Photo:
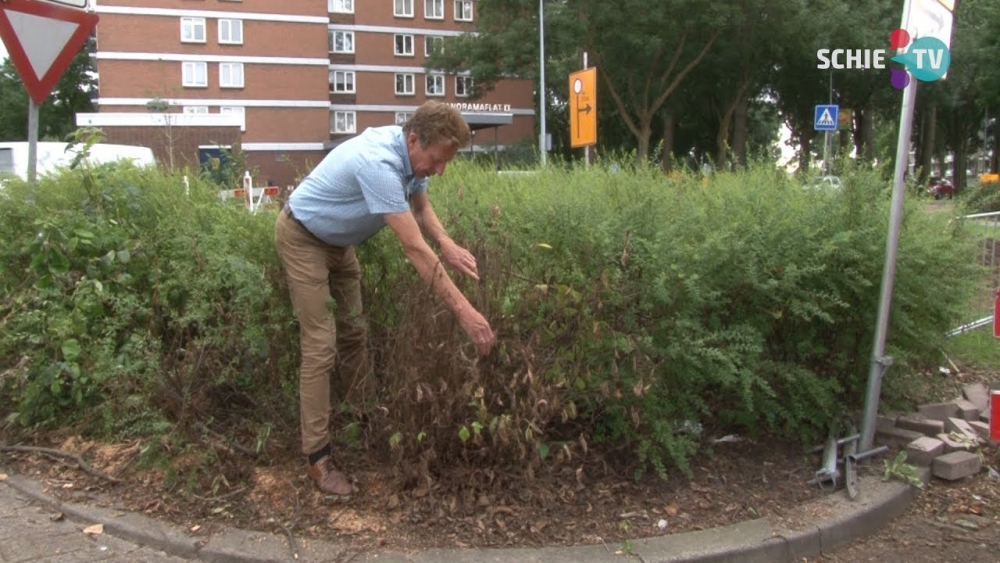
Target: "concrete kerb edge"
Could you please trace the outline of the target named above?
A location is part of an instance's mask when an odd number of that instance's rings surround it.
[[[914,487],[897,481],[885,482],[871,476],[860,481],[862,497],[855,501],[847,501],[842,490],[804,506],[825,506],[838,514],[792,530],[778,528],[766,519],[753,520],[713,529],[633,540],[635,552],[647,563],[746,563],[784,561],[799,561],[802,557],[819,556],[858,538],[869,536],[905,511],[915,496]],[[267,533],[231,530],[203,538],[190,536],[179,527],[137,514],[62,502],[46,494],[38,483],[22,476],[11,475],[3,482],[33,499],[56,509],[75,521],[91,524],[103,524],[105,533],[177,556],[211,562],[258,563],[291,560],[287,538]],[[511,555],[523,562],[530,552],[568,555],[572,553],[577,561],[604,560],[608,554],[606,546],[577,546],[534,550],[526,549],[427,550],[446,560],[462,561],[461,551],[475,552],[491,561],[505,561],[504,555]],[[344,551],[343,547],[332,543],[298,538],[299,561],[321,561]],[[385,552],[379,555],[379,560],[422,561],[420,553],[405,554]]]
[[[163,531],[163,526],[148,518],[130,513],[113,512],[99,507],[82,506],[60,501],[46,494],[40,484],[22,476],[11,475],[3,482],[34,500],[55,509],[74,521],[89,525],[102,524],[106,533],[134,543],[158,549],[170,554],[190,559],[198,557],[199,546],[192,539],[173,533]]]

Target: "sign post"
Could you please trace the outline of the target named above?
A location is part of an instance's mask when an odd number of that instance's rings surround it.
[[[904,177],[908,168],[908,159],[916,96],[917,82],[907,69],[909,83],[903,89],[897,145],[891,211],[886,246],[886,252],[880,293],[879,308],[863,413],[860,448],[865,451],[871,449],[873,444],[883,376],[893,362],[892,358],[885,355],[900,233],[905,191]],[[914,38],[928,36],[940,38],[946,46],[950,45],[952,14],[954,2],[950,0],[905,0],[901,28],[905,30]],[[933,10],[924,10],[928,5],[933,5]]]
[[[28,122],[28,182],[35,183],[37,170],[37,145],[39,121],[39,109],[98,23],[98,15],[76,8],[44,1],[20,0],[2,0],[0,4],[0,36],[19,75],[29,95]],[[86,0],[61,0],[62,4],[82,7],[86,6]]]

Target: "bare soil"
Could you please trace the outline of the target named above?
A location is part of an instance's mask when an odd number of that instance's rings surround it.
[[[80,454],[96,469],[121,481],[115,482],[83,471],[71,460],[34,453],[7,453],[0,461],[11,472],[28,475],[47,485],[50,493],[69,501],[91,503],[147,514],[188,528],[194,536],[209,534],[223,526],[332,540],[353,546],[354,554],[376,548],[416,549],[438,547],[530,547],[604,544],[610,552],[625,551],[628,539],[705,529],[762,517],[786,520],[795,518],[796,508],[827,493],[808,483],[822,463],[821,456],[794,445],[744,440],[714,442],[718,437],[703,437],[709,445],[692,463],[692,477],[673,471],[666,480],[653,476],[637,480],[616,473],[598,462],[570,465],[515,487],[506,485],[469,487],[467,483],[490,483],[490,476],[456,473],[442,476],[432,485],[402,490],[384,467],[367,464],[359,454],[341,459],[358,482],[359,492],[348,500],[334,500],[319,493],[308,481],[301,458],[293,451],[270,453],[265,462],[217,444],[217,469],[205,472],[203,454],[175,451],[168,468],[140,467],[137,461],[146,443],[139,441],[109,444],[90,442],[62,433],[36,434],[34,445]],[[936,480],[916,500],[906,514],[875,535],[811,562],[906,561],[916,563],[951,561],[972,562],[1000,561],[1000,482],[984,472],[954,484]],[[945,394],[970,381],[991,381],[997,374],[991,370],[965,370],[936,391]],[[982,449],[987,466],[1000,467],[996,449]],[[880,474],[885,456],[864,469]]]

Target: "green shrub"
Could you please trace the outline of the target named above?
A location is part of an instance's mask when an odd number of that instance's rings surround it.
[[[876,317],[889,215],[888,189],[876,172],[849,171],[839,192],[810,191],[766,165],[741,173],[663,176],[656,168],[610,171],[601,166],[503,174],[458,161],[431,183],[432,202],[454,238],[477,255],[481,280],[455,279],[499,335],[496,353],[478,361],[453,317],[417,277],[387,229],[359,249],[378,390],[373,403],[343,405],[334,421],[343,444],[393,461],[412,484],[459,464],[487,467],[476,475],[486,484],[563,465],[595,449],[624,471],[665,473],[671,465],[684,469],[706,436],[727,433],[816,440],[862,405]],[[0,233],[8,243],[0,251],[0,397],[23,427],[73,425],[83,430],[120,436],[215,426],[295,444],[297,433],[298,333],[273,245],[274,210],[254,214],[219,203],[214,187],[194,175],[187,191],[178,177],[124,167],[73,170],[31,188],[15,181],[0,198]],[[908,204],[901,234],[889,343],[896,362],[891,377],[903,377],[906,365],[938,359],[938,346],[977,277],[972,244],[947,217]]]

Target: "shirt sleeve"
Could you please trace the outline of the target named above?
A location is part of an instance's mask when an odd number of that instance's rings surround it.
[[[393,168],[391,164],[383,161],[366,163],[358,171],[356,176],[370,213],[377,214],[397,213],[410,210],[401,173]]]

